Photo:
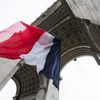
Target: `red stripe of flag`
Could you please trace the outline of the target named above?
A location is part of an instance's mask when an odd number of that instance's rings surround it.
[[[18,57],[22,54],[27,54],[32,48],[36,42],[45,31],[36,27],[28,25],[22,22],[19,22],[26,27],[26,29],[22,31],[18,32],[14,32],[14,33],[9,39],[4,41],[0,43],[0,57],[3,57],[11,59],[18,59],[21,57]],[[4,32],[0,33],[0,34],[4,34],[2,33]]]

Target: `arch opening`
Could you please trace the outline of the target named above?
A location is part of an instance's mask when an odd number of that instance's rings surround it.
[[[76,59],[70,62],[66,65],[64,67],[61,72],[61,77],[63,78],[61,82],[60,83],[60,99],[58,100],[99,100],[100,98],[100,67],[92,56],[82,56],[84,57],[79,57]]]
[[[13,100],[14,95],[15,96],[17,88],[16,84],[13,79],[10,79],[8,82],[0,92],[0,100]]]

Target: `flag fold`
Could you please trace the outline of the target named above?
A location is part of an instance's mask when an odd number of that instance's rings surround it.
[[[25,63],[31,65],[36,65],[37,67],[37,72],[41,74],[43,74],[47,77],[54,80],[53,81],[54,85],[59,89],[59,79],[60,67],[59,69],[60,63],[60,47],[61,45],[60,40],[59,40],[47,32],[46,31],[34,26],[26,24],[26,23],[19,21],[6,29],[2,31],[0,31],[0,57],[3,58],[14,60],[14,61],[20,59],[24,59]]]

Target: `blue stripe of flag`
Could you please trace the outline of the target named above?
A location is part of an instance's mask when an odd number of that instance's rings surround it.
[[[60,40],[59,40],[56,38],[54,38],[52,47],[51,47],[50,51],[47,56],[44,68],[41,72],[40,70],[40,74],[44,74],[46,76],[51,79],[53,79],[53,84],[57,87],[55,88],[59,89],[59,85],[60,75],[60,52],[61,44]]]

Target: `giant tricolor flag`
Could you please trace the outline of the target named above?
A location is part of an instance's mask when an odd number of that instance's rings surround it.
[[[56,38],[47,32],[37,27],[26,24],[25,23],[20,21],[21,22],[16,23],[4,30],[0,32],[0,58],[12,59],[10,60],[14,61],[20,59],[24,59],[25,63],[31,65],[36,65],[37,67],[37,72],[41,74],[43,74],[48,77],[48,78],[53,79],[53,83],[58,89],[59,87],[59,76],[60,54],[60,41]]]

